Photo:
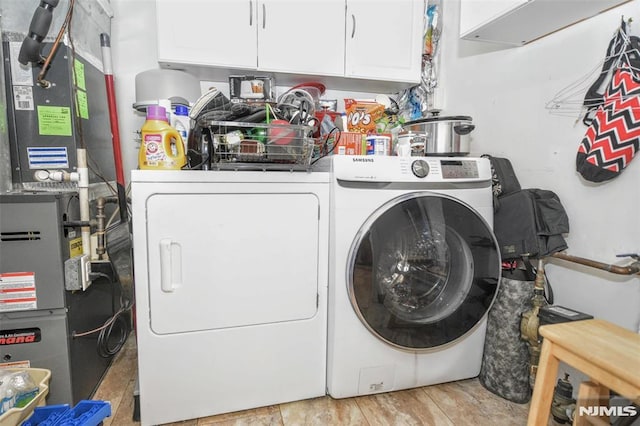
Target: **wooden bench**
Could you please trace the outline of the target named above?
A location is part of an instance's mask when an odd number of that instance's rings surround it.
[[[608,407],[609,390],[613,390],[622,396],[636,403],[640,403],[640,335],[629,330],[600,319],[587,320],[540,326],[539,334],[544,338],[529,413],[528,426],[547,425],[557,377],[558,366],[561,361],[589,376],[591,381],[580,386],[578,405],[582,398],[590,398],[591,404],[596,405],[598,400]],[[578,406],[576,412],[576,423],[580,422]]]

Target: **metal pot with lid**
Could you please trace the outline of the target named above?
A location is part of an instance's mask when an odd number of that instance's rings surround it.
[[[468,116],[435,116],[421,119],[408,122],[403,125],[404,132],[399,136],[410,134],[414,135],[413,137],[423,138],[425,142],[424,149],[424,155],[460,156],[469,154],[470,150],[470,134],[476,126],[472,124],[472,118]]]

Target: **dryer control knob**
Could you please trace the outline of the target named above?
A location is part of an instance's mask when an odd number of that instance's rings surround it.
[[[411,168],[414,175],[419,178],[425,178],[429,173],[429,167],[428,163],[424,160],[417,160],[412,163]]]

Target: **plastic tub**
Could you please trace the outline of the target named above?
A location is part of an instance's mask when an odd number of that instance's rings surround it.
[[[111,406],[109,402],[105,401],[81,400],[75,407],[70,408],[68,404],[56,405],[41,407],[35,409],[32,416],[25,421],[21,426],[96,426],[101,424],[105,418],[111,416]]]
[[[31,368],[27,368],[23,369],[10,369],[10,371],[27,371],[35,383],[38,383],[39,391],[37,395],[25,407],[19,408],[13,408],[0,415],[0,425],[5,426],[16,426],[21,424],[23,420],[30,416],[37,406],[41,406],[45,404],[45,398],[49,391],[49,383],[51,376],[51,371],[47,369]]]

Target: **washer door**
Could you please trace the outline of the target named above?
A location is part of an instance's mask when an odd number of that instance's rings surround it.
[[[487,313],[496,295],[501,271],[501,266],[498,246],[491,228],[481,216],[467,204],[448,196],[423,192],[409,194],[393,199],[375,212],[360,229],[350,251],[347,274],[348,290],[353,308],[365,326],[377,337],[391,345],[406,350],[428,350],[452,343],[474,329]]]

